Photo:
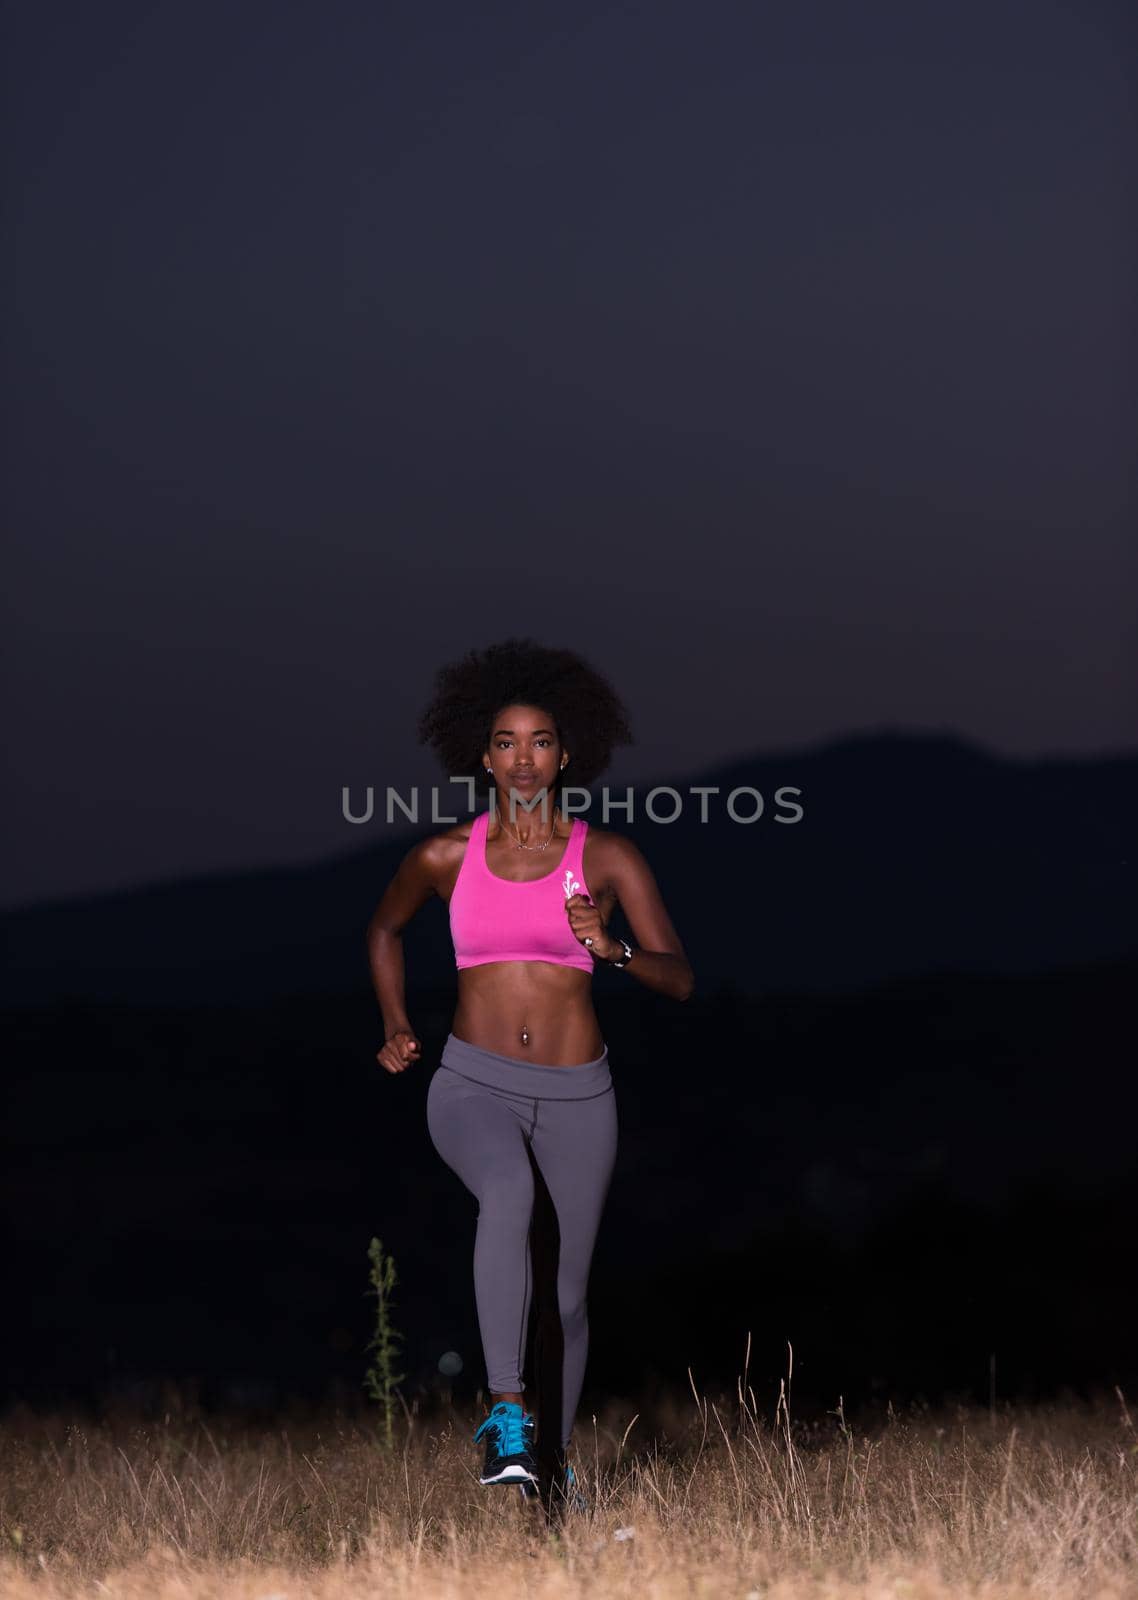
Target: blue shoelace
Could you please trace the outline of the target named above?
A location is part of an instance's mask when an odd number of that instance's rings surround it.
[[[520,1454],[529,1448],[529,1439],[525,1430],[525,1425],[529,1418],[516,1403],[502,1403],[499,1407],[495,1407],[490,1416],[485,1419],[476,1432],[473,1442],[478,1442],[484,1433],[493,1426],[498,1432],[498,1447],[501,1454],[505,1456]]]
[[[584,1510],[587,1506],[587,1499],[580,1489],[573,1469],[571,1465],[566,1464],[563,1483],[565,1495],[568,1501],[578,1509]]]

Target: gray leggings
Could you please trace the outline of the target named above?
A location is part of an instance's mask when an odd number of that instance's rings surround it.
[[[563,1340],[561,1446],[567,1447],[584,1379],[588,1346],[586,1293],[593,1248],[617,1153],[617,1112],[607,1050],[595,1061],[567,1067],[530,1063],[477,1047],[450,1034],[428,1089],[426,1108],[429,1134],[437,1152],[478,1201],[474,1262],[475,1298],[490,1392],[520,1392],[532,1292],[530,1242],[535,1192],[530,1150],[555,1208],[560,1244],[557,1271],[557,1296]]]

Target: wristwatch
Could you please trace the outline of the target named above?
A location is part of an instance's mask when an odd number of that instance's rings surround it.
[[[624,953],[622,959],[610,961],[610,965],[616,968],[624,968],[629,962],[633,954],[633,950],[630,944],[624,939],[618,937],[618,942],[622,945]]]

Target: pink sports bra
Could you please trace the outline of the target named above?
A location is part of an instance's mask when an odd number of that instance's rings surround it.
[[[564,906],[570,894],[590,894],[584,880],[583,851],[588,825],[583,819],[575,818],[560,863],[541,878],[519,882],[502,879],[490,871],[485,856],[489,811],[476,815],[449,904],[449,918],[458,969],[497,961],[540,961],[592,971],[595,963],[588,949],[574,936]]]

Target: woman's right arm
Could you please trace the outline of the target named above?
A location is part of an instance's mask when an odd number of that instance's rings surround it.
[[[400,1072],[421,1056],[421,1046],[407,1018],[405,1000],[405,972],[401,931],[435,890],[440,862],[437,835],[418,842],[404,857],[367,926],[367,948],[372,981],[383,1018],[385,1041],[376,1058],[391,1073]]]

